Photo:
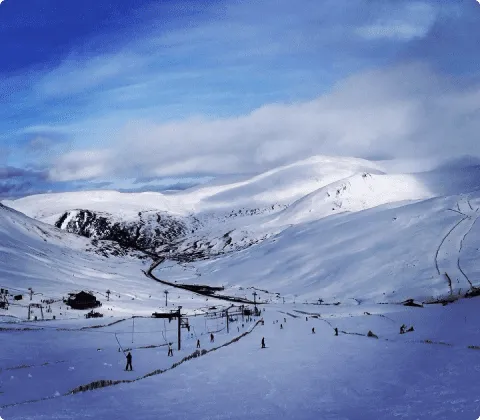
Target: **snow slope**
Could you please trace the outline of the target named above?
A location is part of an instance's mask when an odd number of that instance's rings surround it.
[[[386,305],[333,308],[311,305],[291,304],[267,306],[263,315],[265,323],[252,329],[254,323],[241,324],[227,335],[224,331],[216,335],[220,345],[247,330],[252,332],[231,345],[187,361],[168,371],[141,379],[144,373],[167,368],[180,359],[192,353],[195,340],[186,340],[186,348],[168,359],[165,348],[133,349],[134,373],[122,371],[126,359],[117,350],[113,332],[117,331],[124,345],[131,346],[127,323],[93,332],[44,330],[36,331],[2,331],[9,357],[0,374],[0,415],[6,419],[16,420],[61,418],[76,419],[199,419],[322,419],[349,420],[429,419],[470,420],[480,416],[478,372],[480,368],[477,349],[468,347],[480,344],[480,336],[475,320],[478,316],[478,298],[443,307],[409,308]],[[78,386],[99,379],[114,380],[141,378],[136,381],[71,395],[63,395]],[[153,321],[140,319],[137,326],[144,334],[135,334],[133,347],[141,340],[157,344],[162,340]],[[415,332],[399,335],[400,324],[414,325]],[[46,343],[35,356],[27,349],[40,341]],[[202,348],[210,349],[214,346],[201,336]],[[201,318],[192,318],[195,325],[203,331]],[[379,338],[366,337],[368,331],[373,331]],[[259,348],[263,336],[267,349]],[[333,327],[339,328],[339,336],[334,336]]]
[[[317,189],[355,174],[364,172],[381,173],[380,167],[372,162],[363,159],[319,156],[314,157],[285,166],[274,169],[239,182],[211,186],[207,185],[183,192],[178,196],[195,203],[196,211],[221,209],[266,207],[276,204],[287,205]]]
[[[140,193],[122,193],[115,191],[85,191],[83,192],[77,192],[54,194],[43,194],[30,196],[17,200],[5,200],[3,204],[18,210],[31,217],[52,224],[67,210],[88,209],[94,211],[104,212],[117,214],[119,219],[125,220],[134,216],[140,211],[144,211],[152,209],[159,210],[168,211],[172,213],[181,212],[184,207],[182,202],[172,200],[160,193],[152,193],[148,192]]]
[[[61,230],[31,219],[16,211],[0,205],[0,287],[8,289],[11,295],[22,294],[23,300],[16,302],[9,296],[10,306],[8,311],[0,310],[0,318],[7,315],[23,319],[27,317],[29,303],[38,303],[43,299],[52,299],[56,301],[52,306],[52,313],[45,314],[47,318],[83,318],[85,311],[68,311],[61,301],[70,292],[77,292],[83,289],[94,292],[99,300],[103,302],[102,311],[105,315],[116,316],[137,314],[150,316],[152,312],[164,306],[165,298],[163,291],[167,288],[146,278],[142,271],[148,268],[150,262],[130,256],[116,257],[106,257],[96,254],[96,248],[88,239],[61,231]],[[181,305],[188,309],[199,301],[192,302],[191,295],[181,291],[170,296],[170,304]],[[31,302],[28,298],[28,290],[31,286],[36,294]],[[111,302],[106,302],[106,289],[112,290]],[[34,315],[40,316],[40,311],[34,309]]]
[[[253,291],[264,309],[265,326],[237,319],[226,334],[225,318],[202,317],[209,306],[216,312],[226,308],[226,303],[160,284],[143,275],[150,263],[128,256],[107,258],[96,253],[97,247],[89,240],[57,229],[0,205],[0,286],[24,295],[24,300],[0,313],[0,417],[17,420],[63,418],[170,419],[361,419],[474,419],[480,415],[478,375],[480,346],[478,298],[460,300],[452,304],[410,308],[397,304],[408,297],[421,300],[462,295],[469,286],[480,286],[479,239],[480,194],[474,170],[407,175],[378,173],[359,164],[354,170],[319,178],[297,193],[289,188],[304,179],[300,177],[285,187],[256,178],[253,184],[215,186],[215,191],[200,188],[177,195],[152,195],[152,200],[144,200],[145,195],[90,194],[54,195],[19,200],[11,203],[44,220],[87,205],[129,220],[148,203],[154,203],[153,211],[177,211],[183,218],[185,201],[202,224],[194,235],[209,237],[211,247],[260,238],[257,244],[206,260],[183,263],[166,260],[154,271],[156,277],[174,282],[225,285],[225,294],[251,298]],[[60,300],[67,292],[91,289],[103,302],[104,319],[84,320],[84,311],[67,310]],[[148,316],[153,312],[181,307],[189,317],[191,332],[182,331],[184,347],[168,359],[165,343],[176,340],[175,326],[163,320],[130,316]],[[28,286],[34,288],[33,304],[45,299],[56,299],[46,321],[26,322]],[[70,390],[97,380],[136,380],[69,396]],[[203,349],[209,350],[238,338],[227,346],[175,365],[194,351],[197,337]],[[118,346],[132,348],[135,372],[123,372],[125,360]],[[298,169],[294,164],[285,172],[274,172],[265,179],[289,179]],[[401,325],[414,326],[416,331],[403,335],[398,333]],[[259,210],[265,204],[276,206],[269,212]],[[215,331],[215,344],[208,341],[210,331]],[[259,349],[262,336],[268,348]],[[107,303],[105,289],[113,291]],[[372,330],[379,338],[366,337]],[[167,306],[163,290],[169,290]]]
[[[430,198],[432,194],[413,175],[396,175],[363,173],[351,176],[318,189],[293,203],[275,219],[281,223],[295,224],[320,219],[341,212],[355,212],[390,203]]]
[[[115,214],[123,220],[141,211],[152,210],[167,211],[174,214],[185,215],[192,212],[196,214],[209,211],[229,211],[242,208],[270,207],[274,205],[286,205],[324,186],[359,173],[381,173],[380,168],[372,162],[360,159],[318,156],[238,181],[223,184],[217,181],[184,191],[169,194],[153,193],[121,193],[113,191],[90,191],[74,193],[43,194],[10,201],[6,200],[5,204],[22,212],[31,217],[52,223],[52,217],[56,217],[68,210],[84,209]]]
[[[242,287],[256,287],[290,296],[297,295],[303,299],[315,300],[322,298],[328,301],[346,301],[353,298],[371,302],[398,302],[408,298],[428,299],[449,294],[450,290],[445,275],[446,270],[453,277],[460,271],[457,267],[458,261],[466,272],[478,273],[480,269],[479,255],[480,241],[476,233],[480,227],[480,223],[473,223],[479,214],[476,210],[480,205],[480,194],[475,194],[469,200],[474,210],[470,210],[469,224],[459,232],[452,229],[466,216],[452,210],[461,202],[468,199],[464,196],[432,199],[406,205],[386,205],[355,213],[344,213],[311,222],[294,225],[257,245],[226,256],[191,264],[192,271],[179,270],[169,262],[158,267],[158,276],[183,282],[196,281],[196,277],[201,276],[202,282],[235,288]],[[446,242],[453,240],[448,257],[439,252]],[[453,287],[456,293],[461,289],[465,292],[468,288],[464,281]],[[480,278],[472,276],[473,285],[480,285]],[[448,266],[442,265],[445,258],[449,261]]]
[[[10,203],[31,215],[46,219],[86,200],[84,204],[98,211],[112,211],[115,219],[129,213],[127,220],[142,219],[143,215],[133,213],[149,204],[178,209],[177,215],[185,211],[181,203],[190,203],[190,210],[201,203],[206,205],[192,215],[197,221],[197,227],[183,229],[183,233],[171,243],[156,249],[167,261],[157,269],[158,276],[168,280],[188,283],[197,282],[226,286],[231,294],[245,296],[244,287],[256,287],[286,296],[298,295],[303,299],[345,300],[354,298],[374,302],[383,301],[399,301],[406,298],[430,299],[454,293],[463,293],[480,282],[474,277],[478,271],[478,243],[472,231],[478,228],[476,221],[479,195],[478,167],[456,168],[449,167],[422,174],[384,174],[378,166],[365,160],[316,157],[248,179],[224,185],[203,186],[179,194],[165,195],[155,193],[123,194],[109,192],[57,194],[24,198]],[[155,222],[131,226],[130,231],[156,235]],[[203,261],[188,260],[190,265],[168,260],[170,254],[175,261],[182,261],[181,254],[211,258]],[[270,210],[238,208],[249,197],[249,204],[270,205]],[[211,203],[230,205],[230,210],[208,210]],[[88,236],[95,237],[95,233],[87,230]],[[454,190],[461,194],[450,194]],[[468,273],[475,273],[471,279]]]

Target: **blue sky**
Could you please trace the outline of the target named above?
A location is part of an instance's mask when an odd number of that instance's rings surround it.
[[[0,197],[12,197],[39,192],[103,188],[142,190],[185,186],[220,175],[256,172],[316,154],[335,154],[374,158],[398,158],[434,156],[441,159],[464,154],[480,155],[477,135],[480,99],[478,53],[480,42],[480,5],[474,0],[215,0],[209,1],[85,0],[77,3],[60,0],[5,0],[0,6]]]

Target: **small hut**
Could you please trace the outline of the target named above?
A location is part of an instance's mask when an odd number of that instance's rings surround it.
[[[82,291],[76,294],[71,294],[65,303],[73,309],[90,309],[99,307],[101,304],[95,297],[93,294],[85,292],[86,291]]]

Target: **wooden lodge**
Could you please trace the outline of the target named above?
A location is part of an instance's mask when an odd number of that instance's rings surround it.
[[[73,309],[77,309],[81,310],[86,309],[92,309],[101,306],[101,302],[97,300],[93,294],[85,292],[86,291],[82,291],[76,294],[70,294],[68,299],[64,302]]]

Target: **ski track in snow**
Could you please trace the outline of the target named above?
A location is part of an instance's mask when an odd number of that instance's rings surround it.
[[[460,259],[464,241],[467,236],[470,232],[478,219],[478,209],[474,211],[468,197],[456,203],[458,210],[451,210],[462,215],[462,219],[456,223],[447,233],[443,238],[436,252],[435,259],[436,270],[439,275],[446,275],[451,281],[449,281],[450,294],[465,292],[474,286],[464,271],[461,266]]]

